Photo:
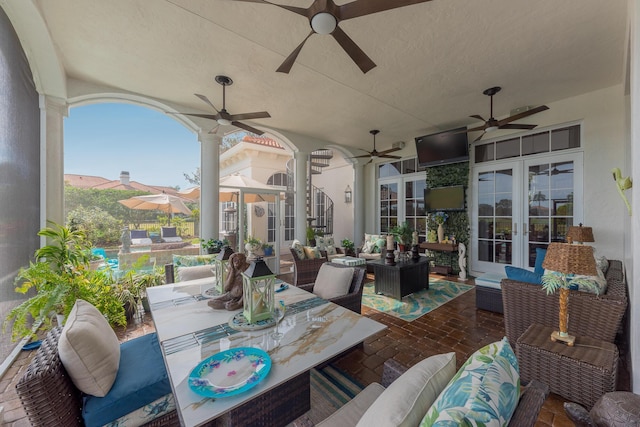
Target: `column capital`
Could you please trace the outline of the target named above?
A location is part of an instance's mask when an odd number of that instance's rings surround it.
[[[39,104],[40,109],[49,112],[55,112],[59,114],[64,117],[68,117],[69,105],[64,99],[57,97],[48,95],[44,95],[40,97]]]
[[[207,142],[212,143],[210,142],[220,143],[222,140],[222,136],[219,135],[214,133],[215,134],[208,133],[208,131],[200,131],[198,134],[198,140],[202,143]]]

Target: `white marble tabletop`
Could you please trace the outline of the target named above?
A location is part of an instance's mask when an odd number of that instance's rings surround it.
[[[250,331],[237,331],[228,325],[230,318],[241,311],[214,310],[207,305],[208,298],[201,297],[203,291],[213,286],[212,278],[147,288],[151,311],[162,349],[182,423],[187,426],[196,426],[216,418],[230,410],[335,356],[361,342],[368,337],[386,328],[384,325],[290,285],[288,289],[276,294],[276,299],[284,301],[288,309],[278,329],[285,335],[277,342],[270,335],[274,328]],[[272,361],[271,370],[265,379],[253,388],[239,395],[213,399],[202,397],[191,390],[188,385],[189,374],[198,363],[217,352],[236,347],[254,347],[267,351]]]

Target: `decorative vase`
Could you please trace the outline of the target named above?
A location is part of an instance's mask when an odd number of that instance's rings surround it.
[[[444,239],[444,231],[443,224],[438,224],[437,234],[438,238],[438,243],[442,243],[442,242]]]

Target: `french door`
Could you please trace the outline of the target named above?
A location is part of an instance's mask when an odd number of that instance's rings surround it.
[[[473,272],[504,273],[504,265],[510,265],[532,269],[535,262],[536,248],[546,248],[550,242],[564,241],[568,227],[582,221],[582,152],[548,155],[532,158],[486,163],[474,166],[472,188],[473,199],[471,215],[471,268]]]

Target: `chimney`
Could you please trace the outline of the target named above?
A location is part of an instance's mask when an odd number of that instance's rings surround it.
[[[129,185],[130,183],[130,176],[128,171],[121,171],[120,178],[120,180],[121,184],[125,185]]]

